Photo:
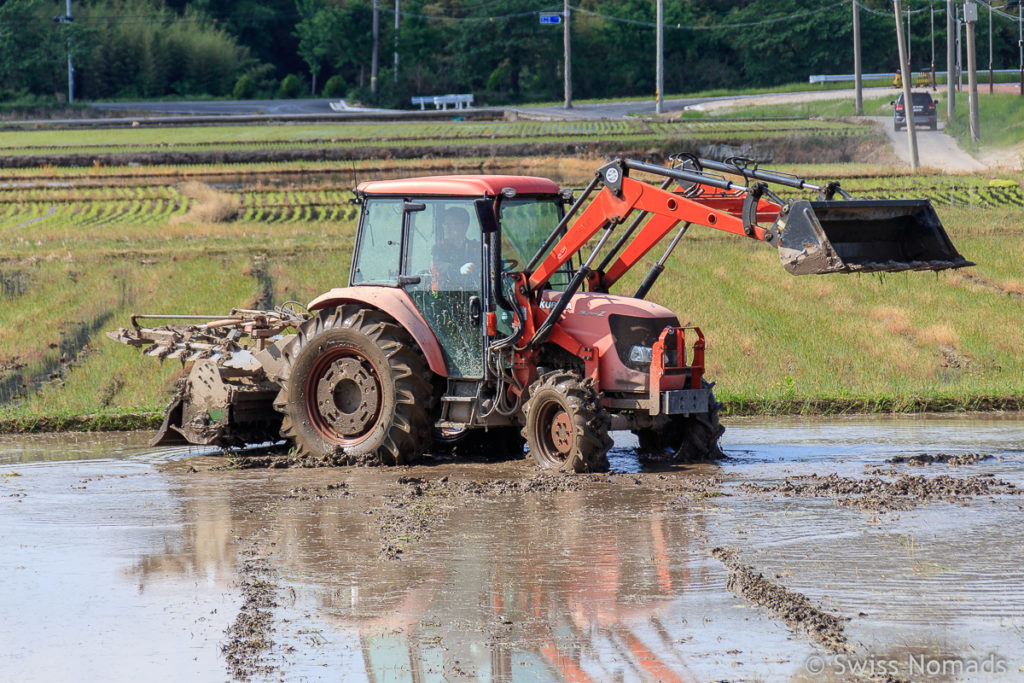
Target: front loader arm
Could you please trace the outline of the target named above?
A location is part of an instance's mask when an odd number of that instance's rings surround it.
[[[742,217],[747,188],[722,179],[625,160],[606,165],[600,172],[606,184],[527,279],[531,291],[537,291],[575,254],[579,252],[599,230],[625,222],[634,210],[650,214],[651,218],[631,239],[600,280],[604,288],[609,287],[630,269],[680,222],[702,225],[727,232],[764,241],[769,232],[755,224],[745,223]],[[628,168],[654,169],[679,181],[697,182],[729,192],[734,196],[713,195],[714,201],[705,202],[699,195],[692,197],[681,191],[671,191],[628,177]],[[774,217],[778,215],[778,207],[758,198],[757,216]]]
[[[692,223],[755,239],[777,248],[782,265],[791,275],[914,270],[940,270],[974,265],[957,253],[928,200],[855,200],[835,181],[817,185],[791,174],[763,169],[746,160],[715,161],[688,156],[682,167],[668,167],[622,158],[603,167],[527,269],[530,292],[536,292],[603,228],[609,234],[632,213],[637,215],[595,272],[589,269],[594,257],[587,259],[566,301],[584,280],[592,290],[607,291],[680,223],[684,223],[636,296],[650,287],[680,237]],[[784,200],[772,192],[769,185],[819,193],[816,200]],[[599,183],[605,185],[555,245],[549,246]],[[628,177],[632,170],[665,178],[660,187]],[[747,185],[737,184],[714,172],[742,177]],[[674,181],[678,187],[673,191],[666,189]]]

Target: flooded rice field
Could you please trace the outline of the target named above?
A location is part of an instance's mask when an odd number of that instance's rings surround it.
[[[681,467],[638,461],[629,434],[617,438],[610,475],[544,475],[528,461],[436,458],[409,468],[231,469],[225,457],[198,450],[147,448],[148,434],[0,436],[0,643],[0,670],[8,680],[159,680],[532,681],[873,680],[1018,680],[1024,667],[1024,415],[880,418],[732,420],[723,440],[727,461]]]

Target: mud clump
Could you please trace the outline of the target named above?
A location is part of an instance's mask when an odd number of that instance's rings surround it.
[[[411,543],[418,542],[430,534],[435,526],[444,523],[450,506],[443,501],[443,491],[434,488],[433,483],[414,477],[403,477],[398,480],[399,484],[405,487],[401,493],[385,496],[383,505],[365,512],[375,518],[380,542],[378,555],[381,559],[392,560],[400,559]],[[447,481],[446,477],[439,481]]]
[[[452,496],[483,496],[496,495],[500,496],[519,493],[558,493],[583,490],[596,483],[607,483],[610,475],[600,474],[539,474],[525,479],[500,479],[484,481],[450,481],[447,476],[435,481],[425,483],[430,489]]]
[[[286,453],[275,454],[267,453],[256,455],[237,454],[231,457],[228,466],[223,469],[276,469],[299,468],[316,468],[358,466],[381,466],[382,464],[378,458],[366,454],[357,456],[346,453],[340,446],[330,453],[318,456],[310,454]]]
[[[324,500],[330,498],[344,497],[352,495],[346,483],[342,482],[329,484],[324,488],[308,487],[297,487],[290,490],[288,494],[283,497],[286,499],[294,500],[313,501]]]
[[[887,464],[904,464],[914,467],[928,466],[934,464],[945,464],[955,467],[965,466],[995,458],[992,454],[984,453],[969,453],[957,454],[938,453],[934,454],[921,454],[910,456],[896,456],[887,460]]]
[[[706,476],[704,477],[690,477],[675,480],[663,490],[670,493],[680,494],[685,497],[703,499],[729,495],[721,490],[722,478],[718,476]]]
[[[806,634],[811,640],[831,653],[844,653],[850,651],[841,618],[823,611],[814,606],[806,596],[789,590],[769,581],[751,567],[738,561],[735,550],[719,547],[711,550],[712,556],[723,564],[729,572],[726,587],[751,603],[765,608],[772,617],[782,620],[789,628]]]
[[[411,476],[397,478],[397,484],[404,488],[399,493],[386,495],[381,505],[365,512],[375,519],[380,542],[378,557],[387,560],[399,560],[411,545],[426,538],[437,528],[444,525],[450,511],[467,499],[478,498],[502,497],[514,494],[551,494],[586,490],[596,484],[607,483],[613,475],[601,474],[540,474],[526,479],[501,479],[482,481],[451,480],[447,475],[434,480]]]
[[[991,474],[961,478],[944,475],[929,477],[918,475],[903,475],[891,480],[876,476],[861,478],[847,478],[832,474],[824,476],[813,474],[789,479],[778,485],[741,484],[739,489],[758,495],[775,495],[785,497],[808,497],[833,498],[837,506],[877,512],[913,510],[917,505],[932,502],[964,503],[973,498],[983,496],[1024,494],[1024,490],[1009,482],[995,479]]]
[[[273,582],[274,571],[268,559],[258,556],[256,549],[249,549],[242,554],[247,558],[243,560],[239,573],[239,585],[242,593],[243,603],[235,620],[226,630],[227,641],[220,647],[225,658],[229,674],[233,680],[248,680],[259,675],[265,676],[274,670],[264,662],[264,656],[275,643],[269,636],[273,630],[273,609],[277,606],[276,595],[277,587]]]

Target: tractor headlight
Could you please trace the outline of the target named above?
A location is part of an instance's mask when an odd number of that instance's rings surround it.
[[[629,351],[629,361],[633,363],[642,364],[650,364],[653,359],[653,349],[649,346],[633,345]]]

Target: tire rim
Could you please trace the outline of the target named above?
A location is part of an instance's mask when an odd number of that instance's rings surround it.
[[[541,409],[538,416],[538,433],[541,437],[540,449],[544,458],[551,463],[558,464],[565,462],[572,450],[574,439],[571,420],[568,414],[559,403],[553,401]]]
[[[350,347],[335,347],[324,352],[317,359],[307,378],[304,389],[306,411],[313,427],[327,443],[344,446],[353,445],[366,438],[380,421],[382,401],[382,387],[376,367],[368,357],[358,350]]]

